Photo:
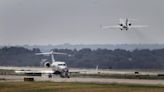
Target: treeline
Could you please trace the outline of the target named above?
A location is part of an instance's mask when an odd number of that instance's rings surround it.
[[[146,49],[129,51],[127,50],[117,49],[113,50],[103,49],[92,50],[88,48],[85,48],[80,50],[73,49],[75,50],[65,49],[53,49],[54,51],[66,53],[69,55],[55,55],[55,59],[61,61],[65,61],[68,65],[69,67],[88,68],[95,68],[98,64],[99,68],[110,69],[108,68],[119,69],[117,68],[124,69],[150,69],[160,69],[164,68],[164,49],[158,49],[152,50]],[[35,48],[31,50],[25,48],[19,47],[5,47],[0,49],[0,65],[25,66],[40,66],[40,62],[44,59],[50,60],[50,58],[51,57],[47,56],[40,55],[38,56],[34,54],[41,51],[40,50],[36,48]]]
[[[72,55],[71,57],[61,58],[63,56],[57,56],[55,57],[59,60],[63,60],[66,61],[69,66],[72,67],[90,68],[94,68],[98,65],[100,68],[111,69],[111,68],[116,69],[121,68],[130,69],[146,69],[144,68],[150,69],[155,68],[157,69],[164,68],[164,49],[151,50],[147,49],[139,50],[135,49],[137,50],[130,51],[119,49],[112,50],[104,49],[91,50],[91,49],[86,48],[78,51],[77,50],[59,49],[54,49],[55,51],[64,52],[68,53],[68,54]]]
[[[36,56],[35,53],[40,52],[40,50],[36,48],[35,48],[31,50],[21,47],[4,47],[0,49],[0,66],[39,66],[40,62],[39,64],[41,58],[40,56]]]

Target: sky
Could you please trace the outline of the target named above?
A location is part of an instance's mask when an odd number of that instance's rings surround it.
[[[67,43],[74,44],[164,44],[164,11],[163,12],[164,6],[164,0],[0,0],[0,45],[22,45],[26,44],[31,45],[46,45],[50,44],[55,45]],[[138,30],[124,31],[109,29],[101,30],[100,25],[117,25],[119,22],[119,18],[128,18],[133,20],[131,24],[142,25],[148,25],[148,27],[143,29]]]

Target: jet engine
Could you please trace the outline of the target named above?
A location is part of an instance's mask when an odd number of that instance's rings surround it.
[[[51,66],[50,62],[44,62],[44,67],[50,67]]]
[[[46,67],[50,67],[51,65],[51,63],[46,60],[48,59],[42,59],[40,63],[40,65]]]
[[[123,24],[118,24],[121,26],[123,26]]]

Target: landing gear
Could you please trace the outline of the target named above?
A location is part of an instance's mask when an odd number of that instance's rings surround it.
[[[64,71],[63,69],[60,75],[60,77],[65,78],[70,78],[69,74],[69,70],[68,69],[64,69]]]
[[[49,73],[48,78],[52,78],[52,74],[50,74]]]

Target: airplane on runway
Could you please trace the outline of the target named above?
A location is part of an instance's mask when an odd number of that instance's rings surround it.
[[[141,28],[149,27],[146,25],[134,25],[130,22],[128,18],[124,19],[120,18],[119,21],[118,25],[110,26],[101,26],[103,25],[100,26],[102,30],[103,29],[109,29],[107,28],[111,29],[115,29],[126,30],[126,31],[130,29]]]
[[[68,55],[65,53],[55,52],[52,50],[53,51],[42,53],[36,53],[36,55],[51,55],[51,59],[52,61],[51,62],[45,61],[47,62],[42,62],[44,66],[48,68],[52,68],[53,72],[52,71],[49,73],[49,77],[53,76],[50,74],[60,74],[61,77],[65,77],[69,78],[69,70],[65,62],[57,61],[55,61],[54,55]]]
[[[15,73],[19,74],[23,74],[29,76],[41,76],[43,74],[48,74],[48,77],[51,78],[53,77],[51,76],[56,74],[61,75],[59,76],[63,78],[67,78],[71,77],[69,75],[69,70],[65,62],[59,61],[55,61],[54,55],[68,55],[65,53],[63,53],[51,51],[50,52],[42,53],[36,53],[36,55],[50,55],[51,57],[51,61],[48,61],[42,62],[44,66],[45,67],[14,67],[8,68],[10,67],[4,67],[4,69],[10,70],[14,70],[15,72]]]

